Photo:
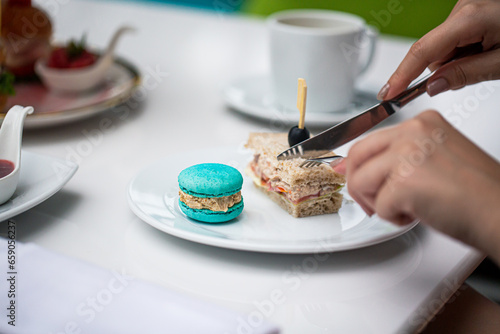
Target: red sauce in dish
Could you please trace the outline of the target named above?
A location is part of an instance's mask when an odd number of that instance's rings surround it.
[[[2,178],[10,174],[15,168],[15,167],[14,163],[8,160],[0,159],[0,178]]]

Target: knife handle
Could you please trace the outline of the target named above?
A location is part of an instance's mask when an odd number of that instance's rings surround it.
[[[396,97],[389,101],[390,103],[394,104],[400,108],[404,106],[419,96],[426,92],[426,88],[428,80],[432,75],[434,73],[430,73],[416,83],[400,94],[396,96]]]

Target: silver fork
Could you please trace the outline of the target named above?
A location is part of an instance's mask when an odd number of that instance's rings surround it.
[[[305,160],[304,162],[300,164],[300,167],[305,168],[310,168],[321,165],[321,164],[325,164],[329,165],[333,167],[337,164],[341,162],[344,157],[343,156],[335,155],[336,156],[321,157],[317,158],[313,158]]]

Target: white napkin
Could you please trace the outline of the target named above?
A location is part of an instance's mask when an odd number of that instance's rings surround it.
[[[142,333],[176,333],[217,334],[240,333],[269,334],[280,333],[276,327],[265,323],[256,328],[241,320],[246,317],[227,309],[133,278],[125,273],[109,271],[47,250],[32,244],[15,243],[15,263],[13,269],[8,266],[8,239],[0,238],[0,333],[45,334],[90,333],[94,334],[105,333],[135,334]]]

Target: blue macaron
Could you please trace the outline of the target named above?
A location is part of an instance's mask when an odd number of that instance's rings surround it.
[[[237,169],[223,164],[213,163],[203,163],[186,168],[178,175],[178,180],[180,191],[188,196],[181,195],[179,202],[179,206],[182,212],[187,216],[193,219],[204,222],[213,223],[225,222],[235,218],[242,212],[244,206],[242,196],[240,201],[229,206],[226,211],[218,210],[212,207],[207,207],[207,203],[220,202],[224,202],[229,198],[238,198],[238,193],[242,190],[243,179],[241,174]],[[199,203],[205,203],[201,206]]]

